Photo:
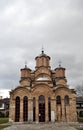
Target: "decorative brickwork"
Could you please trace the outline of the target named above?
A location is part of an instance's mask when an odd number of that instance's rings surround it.
[[[52,121],[50,122],[61,121],[66,121],[70,122],[73,121],[73,122],[77,121],[76,108],[76,98],[75,91],[67,87],[67,82],[65,74],[65,68],[62,68],[60,64],[55,70],[51,70],[50,61],[50,57],[45,54],[43,50],[42,53],[38,56],[35,58],[36,62],[36,66],[34,71],[33,71],[25,66],[25,68],[23,69],[21,69],[21,73],[20,86],[19,86],[10,92],[10,110],[9,121],[17,121],[21,122],[25,121],[30,122],[47,122]],[[15,114],[17,113],[18,115]]]

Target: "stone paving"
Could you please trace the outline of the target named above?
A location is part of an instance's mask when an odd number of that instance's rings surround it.
[[[39,124],[13,124],[9,127],[2,129],[5,130],[76,130],[76,129],[73,124],[71,127],[71,125],[66,123],[50,123],[46,124],[42,123],[37,123]]]

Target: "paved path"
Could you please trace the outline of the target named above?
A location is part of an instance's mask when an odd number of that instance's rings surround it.
[[[76,130],[74,127],[69,124],[59,123],[53,123],[45,124],[41,123],[43,124],[14,124],[9,127],[2,129],[5,130]]]

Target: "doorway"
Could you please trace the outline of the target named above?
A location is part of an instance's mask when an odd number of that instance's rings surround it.
[[[45,98],[42,94],[40,97],[39,95],[39,122],[45,122]]]

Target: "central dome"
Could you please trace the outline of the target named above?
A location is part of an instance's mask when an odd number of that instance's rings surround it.
[[[35,58],[36,62],[36,68],[38,68],[42,66],[50,68],[50,57],[44,53],[43,49],[41,53],[41,54]]]
[[[44,50],[42,50],[41,54],[35,58],[35,59],[43,57],[48,57],[50,60],[50,57],[44,53]]]

